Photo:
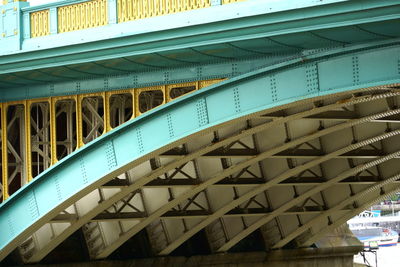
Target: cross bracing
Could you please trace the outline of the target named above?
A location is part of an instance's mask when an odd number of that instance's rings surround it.
[[[216,252],[227,251],[256,230],[266,238],[266,248],[278,248],[294,242],[300,246],[316,240],[323,228],[321,222],[326,221],[327,225],[336,225],[375,199],[391,194],[399,187],[397,163],[400,154],[396,141],[400,132],[398,126],[398,84],[385,81],[378,87],[367,82],[350,90],[312,97],[299,101],[251,111],[228,121],[219,121],[215,115],[225,110],[211,108],[213,92],[232,92],[232,112],[241,114],[247,95],[241,95],[241,83],[247,90],[263,90],[264,82],[257,85],[256,81],[266,79],[257,71],[252,75],[245,76],[240,80],[228,80],[186,96],[152,111],[146,112],[134,120],[129,120],[135,112],[141,112],[140,106],[134,105],[140,98],[132,98],[126,91],[107,97],[107,92],[85,96],[62,97],[59,107],[55,109],[57,116],[74,117],[85,127],[72,126],[72,134],[58,138],[60,152],[53,154],[64,158],[32,182],[26,188],[41,185],[37,182],[53,171],[74,165],[70,162],[76,158],[77,170],[85,185],[93,175],[92,163],[99,169],[104,167],[96,162],[103,156],[95,150],[105,151],[105,168],[112,168],[107,175],[65,200],[66,191],[57,190],[64,184],[61,172],[55,176],[55,197],[63,201],[2,249],[2,256],[17,247],[26,262],[38,262],[77,229],[82,228],[91,259],[105,258],[125,242],[143,230],[147,232],[153,253],[163,255],[170,253],[198,232],[203,231],[209,243],[210,250]],[[176,138],[178,127],[175,122],[179,113],[160,113],[169,108],[189,108],[182,104],[189,100],[198,113],[204,103],[192,100],[207,93],[207,116],[197,113],[198,126],[213,120],[219,122],[213,126],[193,133],[159,149],[149,150],[146,140],[159,141],[147,135],[151,128],[133,126],[145,120],[150,122],[159,114],[166,114],[163,121],[166,138]],[[132,139],[137,143],[137,151],[146,155],[119,168],[112,167],[123,162],[121,155],[131,156]],[[97,138],[69,156],[65,157],[71,150],[71,144],[80,145]],[[46,132],[46,119],[41,119],[40,126],[32,128],[37,132]],[[108,134],[100,136],[114,125],[125,123]],[[127,138],[131,141],[118,148],[119,138]],[[153,89],[137,89],[133,95],[151,92]],[[276,76],[267,72],[270,82],[278,83]],[[93,163],[83,153],[96,153]],[[48,141],[39,139],[34,139],[37,144],[47,145]],[[134,129],[130,135],[122,134],[125,129]],[[73,102],[86,97],[95,100]],[[102,143],[110,137],[114,138],[112,143]],[[322,59],[318,65],[335,58]],[[12,197],[4,205],[18,200]],[[78,105],[91,105],[84,109]],[[231,101],[225,95],[223,101]],[[153,108],[146,103],[142,107]],[[319,72],[320,82],[324,79]],[[70,125],[76,125],[72,118]],[[35,197],[40,198],[39,190]],[[143,97],[144,102],[150,99]]]
[[[1,11],[23,23],[10,30],[1,20],[0,61],[2,179],[0,213],[0,260],[10,254],[20,256],[24,263],[40,262],[78,231],[89,260],[106,258],[139,236],[148,256],[174,254],[202,239],[203,252],[214,253],[245,250],[255,241],[259,249],[280,249],[319,246],[319,240],[373,203],[399,190],[399,60],[398,3],[394,1],[301,1],[293,7],[267,1],[192,1],[190,5],[180,1],[165,1],[166,5],[153,5],[155,1],[129,1],[96,1],[87,6],[86,1],[57,3],[35,8],[19,2],[7,3]],[[89,11],[94,7],[98,15],[69,20],[72,11]]]

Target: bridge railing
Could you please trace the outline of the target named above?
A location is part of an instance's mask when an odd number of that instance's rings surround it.
[[[243,1],[246,0],[92,0],[88,1],[68,0],[35,7],[32,7],[22,4],[21,9],[23,23],[22,23],[20,32],[23,32],[23,39],[35,38],[59,33],[75,31],[118,23],[171,14],[197,9]]]

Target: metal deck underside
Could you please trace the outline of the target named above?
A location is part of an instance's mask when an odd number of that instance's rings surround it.
[[[228,251],[255,231],[264,237],[266,249],[281,248],[287,245],[301,247],[317,244],[321,237],[377,201],[399,190],[400,166],[398,162],[400,154],[399,64],[400,46],[394,41],[386,44],[344,48],[314,54],[306,61],[299,59],[253,71],[203,89],[155,109],[122,125],[71,154],[44,172],[0,205],[1,259],[16,249],[26,263],[39,261],[78,229],[82,229],[91,259],[100,259],[108,256],[126,241],[145,229],[154,255],[168,255],[199,232],[206,235],[211,253]]]

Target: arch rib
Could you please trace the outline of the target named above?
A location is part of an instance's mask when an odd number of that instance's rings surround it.
[[[237,140],[257,133],[287,122],[316,114],[330,110],[357,104],[373,101],[390,97],[399,96],[400,92],[391,92],[378,95],[354,97],[348,100],[316,108],[292,115],[274,120],[270,122],[263,124],[241,131],[240,133],[201,148],[198,150],[187,155],[183,158],[157,169],[147,176],[139,179],[135,183],[124,188],[118,193],[110,198],[100,203],[93,209],[89,212],[76,220],[71,226],[66,229],[59,235],[51,240],[47,245],[43,247],[30,258],[28,262],[38,262],[66,238],[98,214],[123,198],[131,192],[142,188],[145,184],[166,172],[200,156],[223,146],[228,145]],[[105,257],[110,254],[113,250],[121,245],[132,236],[140,230],[131,229],[122,235],[121,236],[117,244],[113,244],[113,249],[108,251],[98,256],[98,258]],[[166,212],[159,212],[152,217],[157,218]],[[145,225],[140,228],[141,230],[146,226]],[[167,207],[163,210],[167,211]],[[134,229],[139,229],[138,227]]]
[[[234,200],[214,213],[202,222],[197,225],[192,229],[188,231],[162,251],[161,250],[160,255],[164,255],[168,254],[193,235],[230,210],[262,192],[283,181],[291,176],[327,160],[334,155],[342,154],[349,151],[349,146],[320,158],[309,162],[305,164],[289,170],[267,182],[263,185],[261,185],[240,197]],[[310,190],[306,193],[276,209],[267,216],[268,220],[272,219],[291,207],[299,201],[301,201],[325,188],[346,178],[352,174],[364,170],[400,155],[400,151],[398,151],[365,164],[360,165],[354,168],[344,172],[340,175],[326,182],[325,183]],[[246,236],[259,227],[248,230],[246,229],[232,239],[219,249],[219,251],[225,251],[241,240]]]
[[[329,224],[320,231],[312,235],[305,240],[300,243],[299,247],[308,247],[319,240],[321,237],[330,231],[345,223],[355,215],[360,213],[376,203],[377,202],[381,201],[392,195],[396,193],[400,190],[400,185],[396,185],[394,189],[392,189],[384,194],[382,194],[379,198],[371,200],[357,208],[343,216],[342,217],[331,224]]]
[[[201,184],[195,187],[190,191],[184,193],[160,208],[148,217],[123,234],[117,241],[98,254],[96,258],[104,258],[111,254],[114,250],[153,221],[161,217],[166,212],[177,205],[184,200],[205,189],[209,186],[218,182],[224,178],[270,156],[289,148],[330,133],[373,120],[391,115],[400,113],[400,109],[367,116],[360,119],[353,120],[325,129],[313,134],[291,141],[280,146],[261,153],[258,155],[238,164],[226,169],[215,176],[207,180]],[[308,163],[279,176],[239,198],[228,205],[222,208],[203,221],[207,225],[220,216],[221,216],[236,206],[265,190],[275,185],[291,176],[296,171],[300,172],[310,167],[320,163],[334,156],[342,154],[352,150],[348,148],[343,149],[312,161],[312,165]],[[169,254],[174,249],[204,227],[199,227],[204,223],[200,223],[198,227],[195,227],[196,231],[189,230],[180,238],[172,243],[159,254],[164,255]],[[355,144],[349,147],[355,148],[359,146]],[[370,142],[375,142],[374,139]]]
[[[239,120],[249,118],[251,113],[257,114],[266,109],[289,102],[309,97],[325,95],[353,90],[361,87],[394,83],[398,82],[397,62],[389,64],[383,60],[378,62],[374,61],[374,65],[380,64],[389,70],[396,69],[396,74],[392,71],[390,75],[362,78],[355,86],[353,79],[343,81],[334,88],[317,88],[311,92],[306,90],[300,91],[294,90],[292,94],[272,99],[268,96],[263,103],[248,101],[249,105],[246,109],[238,111],[233,108],[217,118],[209,119],[209,110],[206,102],[212,99],[217,100],[220,95],[212,93],[217,92],[231,93],[232,88],[245,92],[249,86],[258,90],[264,90],[265,78],[269,79],[269,73],[274,72],[285,73],[285,71],[301,71],[302,75],[297,79],[306,85],[305,66],[293,66],[301,61],[292,61],[259,70],[249,73],[179,99],[172,105],[168,105],[150,112],[118,129],[120,129],[109,133],[61,161],[10,198],[0,206],[0,226],[5,229],[5,234],[0,237],[0,259],[4,258],[8,253],[33,232],[49,221],[60,212],[90,192],[136,164],[141,163],[156,155],[166,151],[172,147],[183,143],[203,130],[210,131],[228,121]],[[196,101],[198,102],[201,110],[207,116],[207,120],[198,117],[198,121],[192,125],[182,127],[171,138],[167,125],[159,125],[160,138],[149,140],[149,136],[141,136],[140,127],[150,126],[153,118],[169,112],[179,118],[186,115],[182,113],[180,108],[189,106],[196,115]],[[327,56],[337,55],[338,51],[328,53],[324,52],[319,55],[310,55],[307,64],[316,64],[332,59]],[[115,142],[128,135],[137,137],[137,143],[129,142],[130,147],[126,145],[114,146]],[[386,53],[397,53],[399,48],[396,44],[390,44],[385,47],[372,47],[371,50],[382,50]],[[11,210],[15,212],[32,215],[25,217],[14,224],[9,220]],[[362,51],[356,50],[338,49],[344,53],[337,56],[341,59],[354,55],[345,55],[350,50],[358,55],[367,54],[371,51]],[[60,190],[63,195],[50,194],[45,189],[57,190],[60,183],[69,190]],[[135,180],[135,186],[141,187],[146,184],[145,179]],[[112,155],[97,153],[96,157],[92,154],[100,151],[114,151]],[[52,201],[40,201],[45,195],[55,197]],[[331,74],[327,72],[318,76],[319,79]],[[115,158],[125,152],[124,156],[117,160]],[[71,177],[71,171],[76,179],[66,179]],[[131,149],[135,144],[139,149]],[[145,138],[146,147],[142,146]],[[234,101],[232,97],[231,101],[234,107]],[[282,69],[283,65],[289,69]],[[97,160],[90,160],[93,156]],[[145,177],[150,180],[155,178]],[[286,75],[280,75],[281,79]],[[228,170],[234,172],[234,168]],[[120,149],[115,152],[116,148]]]
[[[274,249],[281,248],[289,242],[310,228],[317,223],[318,223],[325,218],[336,212],[355,201],[367,195],[372,192],[381,188],[384,186],[389,184],[399,179],[400,179],[400,173],[395,175],[380,182],[376,183],[352,196],[342,201],[330,209],[323,212],[318,216],[295,230],[295,231],[288,235],[277,243],[272,247]],[[349,212],[354,216],[354,213],[351,209]]]

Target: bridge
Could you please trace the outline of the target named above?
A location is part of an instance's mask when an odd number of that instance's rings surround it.
[[[1,7],[0,36],[1,162],[0,259],[6,264],[23,264],[78,260],[121,259],[206,255],[205,259],[244,260],[255,251],[284,262],[315,260],[328,257],[352,265],[352,256],[362,248],[349,231],[345,223],[350,218],[400,190],[400,3],[396,0],[307,0],[297,1],[229,0],[69,0],[31,7],[28,2],[4,0]]]

